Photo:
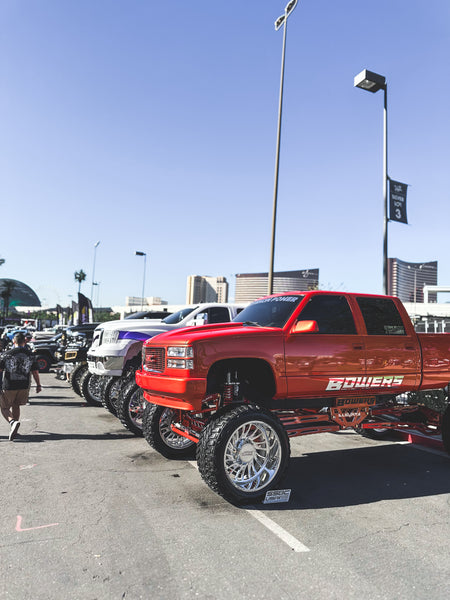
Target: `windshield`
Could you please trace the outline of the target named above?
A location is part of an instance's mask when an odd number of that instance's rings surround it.
[[[162,322],[168,324],[176,324],[180,322],[196,309],[198,307],[192,307],[190,308],[186,308],[176,312],[169,316],[163,319]]]
[[[278,296],[260,299],[254,302],[244,309],[238,316],[233,319],[234,322],[241,322],[245,324],[259,326],[277,327],[282,328],[286,323],[303,298],[303,295],[292,295],[288,296]]]

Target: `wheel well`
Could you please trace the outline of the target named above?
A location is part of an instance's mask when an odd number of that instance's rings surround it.
[[[259,359],[241,358],[239,359],[234,359],[219,361],[210,368],[207,379],[207,393],[219,393],[223,391],[223,386],[227,381],[228,374],[230,374],[232,383],[239,383],[240,393],[241,397],[251,401],[255,401],[262,405],[273,397],[276,391],[275,380],[271,367],[266,361]]]
[[[142,343],[138,344],[134,344],[128,351],[125,361],[123,369],[124,373],[129,370],[133,370],[134,371],[140,368],[141,364],[141,353]]]

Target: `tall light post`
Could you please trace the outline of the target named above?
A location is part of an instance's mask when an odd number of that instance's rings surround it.
[[[94,245],[94,252],[93,267],[92,274],[91,293],[91,302],[94,302],[93,297],[93,290],[95,283],[95,274],[96,256],[97,248],[101,241],[97,241]]]
[[[287,31],[287,21],[289,16],[297,5],[297,0],[292,0],[286,5],[284,14],[279,17],[275,22],[275,30],[278,31],[283,25],[283,40],[279,97],[277,137],[275,168],[273,205],[272,233],[271,240],[271,245],[270,266],[268,276],[268,294],[273,294],[273,279],[274,265],[275,243],[276,225],[277,205],[279,168],[281,133],[283,95],[285,62],[285,55]]]
[[[141,302],[141,311],[143,310],[144,300],[145,288],[145,284],[146,264],[146,253],[141,251],[135,251],[135,255],[140,256],[144,256],[144,260],[143,281],[142,291]]]
[[[388,210],[387,185],[389,177],[387,171],[387,88],[386,77],[365,69],[354,78],[354,86],[373,93],[378,92],[378,90],[384,90],[383,132],[383,189],[384,211],[383,240],[383,290],[386,295],[388,292],[387,275],[388,271]]]
[[[388,272],[388,199],[387,194],[388,174],[387,170],[388,166],[388,151],[387,128],[387,83],[385,77],[365,69],[354,77],[354,86],[370,92],[375,93],[380,89],[384,90],[383,147],[383,188],[384,210],[383,243],[383,290],[384,294],[388,294],[388,280],[387,276]]]
[[[97,300],[96,305],[98,309],[99,306],[99,302],[100,286],[101,282],[94,282],[93,285],[96,286],[97,286]],[[93,312],[95,313],[95,311],[93,308]]]

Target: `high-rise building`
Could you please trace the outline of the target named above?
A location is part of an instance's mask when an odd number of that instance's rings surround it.
[[[399,297],[402,302],[412,302],[423,303],[424,299],[423,290],[423,285],[437,285],[438,273],[438,261],[419,263],[413,263],[402,261],[396,258],[388,258],[388,294]],[[437,302],[437,293],[429,293],[429,302]]]
[[[187,285],[186,302],[189,304],[193,304],[201,302],[216,302],[223,303],[228,301],[228,283],[225,277],[215,277],[192,275],[187,278]]]
[[[296,271],[275,272],[273,278],[273,293],[291,291],[305,291],[317,288],[319,283],[319,269],[308,269]],[[268,273],[247,273],[245,274],[236,274],[235,302],[238,303],[253,301],[263,296],[267,295],[268,285]]]

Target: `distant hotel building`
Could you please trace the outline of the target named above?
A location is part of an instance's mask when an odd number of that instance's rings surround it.
[[[438,271],[438,261],[422,263],[411,263],[402,261],[396,258],[388,258],[388,294],[399,297],[402,302],[412,302],[423,303],[424,299],[423,290],[423,285],[437,285]],[[437,302],[437,293],[429,293],[429,302]]]
[[[276,293],[290,291],[305,291],[318,288],[319,279],[319,269],[306,269],[308,270],[295,271],[275,272],[273,279],[273,292]],[[268,286],[268,273],[249,273],[245,274],[236,274],[235,303],[250,302],[267,294]]]
[[[187,304],[192,304],[204,302],[213,302],[224,303],[228,302],[228,283],[225,277],[215,277],[192,275],[187,278],[187,287],[186,300]]]

